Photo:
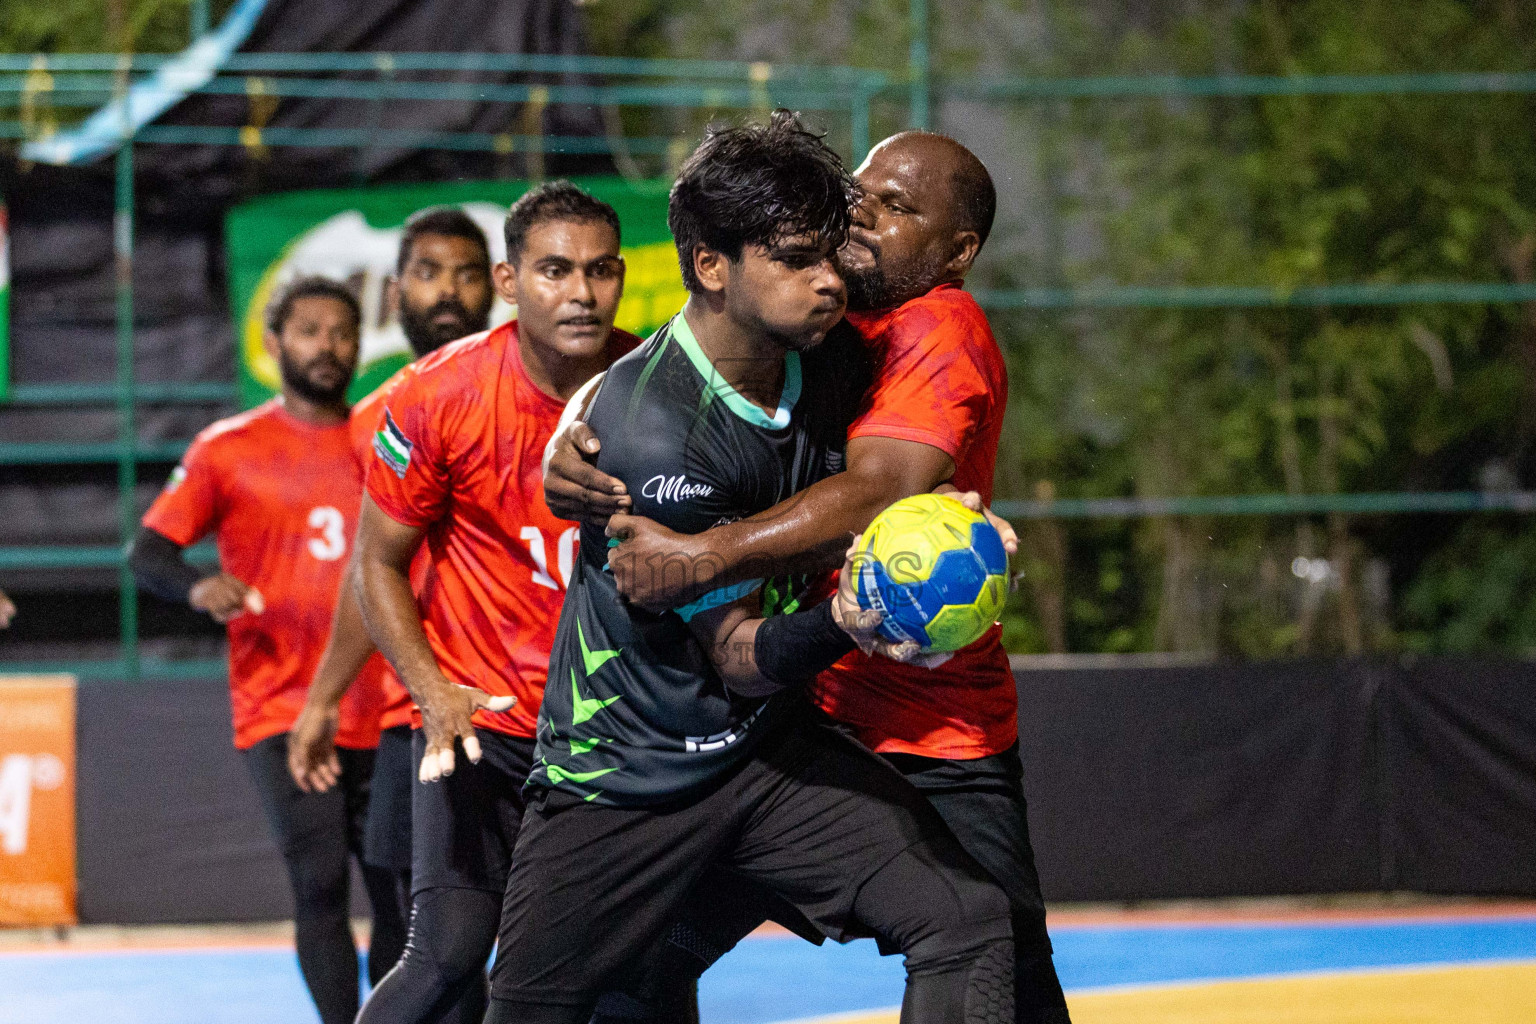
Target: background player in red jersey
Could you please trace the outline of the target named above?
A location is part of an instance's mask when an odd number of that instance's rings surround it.
[[[486,329],[493,300],[489,247],[482,229],[459,208],[443,207],[421,211],[408,220],[400,242],[396,273],[389,281],[387,295],[415,356],[425,356],[451,341]],[[342,699],[376,649],[363,626],[354,587],[344,586],[338,596],[330,639],[289,740],[289,768],[300,788],[322,791],[335,784],[340,769],[334,744]],[[404,875],[404,892],[409,902],[410,836],[411,727],[413,707],[409,695],[386,663],[383,674],[385,701],[365,848],[371,863],[393,868]],[[410,363],[351,409],[351,434],[361,473],[373,458],[372,445],[390,395],[412,372]],[[412,574],[418,589],[424,581],[427,560],[423,551]]]
[[[414,739],[421,783],[413,790],[413,922],[405,954],[361,1010],[360,1024],[397,1024],[431,1020],[470,986],[478,986],[497,933],[503,891],[522,810],[522,788],[531,767],[534,734],[556,623],[575,552],[576,527],[551,515],[541,496],[541,455],[569,396],[637,340],[611,328],[624,283],[618,220],[612,208],[562,181],[531,190],[511,207],[505,225],[507,260],[493,268],[495,288],[520,311],[518,321],[456,342],[418,361],[387,400],[368,473],[357,552],[359,598],[369,632],[417,701],[423,722]],[[431,577],[419,600],[409,580],[413,556],[424,544],[430,555]],[[454,742],[461,741],[465,760],[455,761]]]
[[[893,501],[947,484],[991,500],[993,470],[1007,396],[1006,368],[983,312],[961,286],[991,228],[996,196],[988,171],[968,149],[948,137],[908,131],[881,142],[856,174],[866,194],[839,260],[849,291],[849,320],[864,338],[875,362],[875,382],[849,431],[846,468],[758,517],[684,536],[626,512],[631,505],[622,484],[584,462],[598,451],[597,439],[576,425],[554,443],[546,489],[550,506],[565,515],[588,518],[613,513],[608,532],[625,540],[609,557],[617,585],[633,602],[671,608],[708,590],[779,570],[837,565],[850,537]],[[1053,962],[1028,827],[1017,741],[1017,692],[996,626],[979,642],[928,667],[894,664],[857,651],[818,678],[811,692],[822,709],[846,724],[925,793],[965,848],[1003,886],[1013,907],[1017,1020],[1055,1024],[1069,1018]],[[727,948],[737,935],[714,936],[716,948]]]
[[[489,248],[484,233],[468,215],[458,208],[440,207],[418,212],[407,221],[387,294],[415,356],[425,356],[454,340],[486,328],[493,300]],[[304,707],[289,735],[289,769],[300,789],[326,791],[340,778],[340,761],[334,742],[344,698],[354,681],[366,678],[363,668],[376,650],[363,624],[354,586],[343,585],[337,600],[329,642],[319,664]],[[402,912],[411,904],[411,791],[415,777],[411,741],[414,704],[388,664],[383,668],[381,730],[363,849],[369,863],[389,868],[397,874]],[[373,459],[373,437],[382,426],[387,399],[413,371],[414,363],[403,368],[352,409],[349,427],[361,474]],[[482,988],[468,987],[444,1021],[478,1022],[484,1011],[486,996]],[[418,595],[425,585],[429,559],[422,548],[413,564],[412,583]],[[355,558],[348,564],[347,579],[355,572]]]
[[[362,835],[378,733],[380,695],[376,670],[348,696],[338,719],[339,786],[325,793],[301,792],[287,772],[286,734],[299,711],[325,641],[360,503],[361,478],[350,440],[345,394],[358,357],[360,311],[354,297],[340,283],[307,277],[289,285],[269,310],[265,345],[281,369],[281,396],[241,415],[215,423],[199,435],[144,519],[129,559],[140,585],[163,598],[187,602],[228,626],[235,745],[242,750],[281,849],[293,888],[298,962],[324,1024],[348,1024],[359,1003],[357,953],[349,923],[349,852],[358,856],[375,915],[368,967],[375,980],[388,970],[404,944],[404,928],[390,873],[362,862]],[[211,532],[215,535],[222,570],[208,576],[186,562],[181,550]]]

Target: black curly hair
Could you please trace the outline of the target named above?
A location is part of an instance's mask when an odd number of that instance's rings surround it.
[[[412,254],[415,243],[422,235],[429,235],[463,239],[476,243],[485,254],[489,263],[489,245],[485,233],[463,209],[451,206],[438,206],[417,211],[406,222],[398,252],[396,274],[403,274]]]
[[[771,248],[789,237],[811,234],[827,244],[830,252],[842,247],[850,226],[850,210],[860,196],[858,185],[822,136],[807,129],[795,113],[779,108],[767,123],[713,128],[684,163],[670,194],[668,224],[676,242],[683,281],[690,293],[702,290],[692,263],[698,245],[737,261],[748,244]]]
[[[611,227],[617,240],[622,238],[618,214],[611,205],[590,195],[568,180],[561,179],[545,183],[531,189],[511,205],[504,223],[504,238],[508,261],[515,265],[521,257],[527,234],[535,225],[551,221],[570,221],[582,223],[603,223]]]
[[[321,297],[333,299],[347,307],[356,327],[361,325],[361,307],[355,294],[345,285],[332,279],[317,275],[299,277],[287,285],[265,309],[265,325],[273,333],[280,336],[297,300],[306,298]]]

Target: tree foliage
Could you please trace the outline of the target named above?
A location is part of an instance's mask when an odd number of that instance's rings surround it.
[[[990,287],[1093,284],[1306,286],[1334,283],[1531,280],[1536,246],[1531,97],[1501,94],[1128,99],[939,105],[940,126],[982,152],[999,179],[1006,202],[976,282]],[[1536,308],[1428,304],[1374,307],[1019,312],[993,316],[1010,359],[1012,391],[997,493],[1014,498],[1477,489],[1530,485],[1536,428]],[[1377,649],[1518,649],[1535,640],[1523,624],[1536,618],[1517,553],[1536,541],[1522,520],[1337,516],[1288,518],[1031,523],[1024,532],[1020,586],[1005,624],[1015,650],[1208,650],[1249,657]],[[1268,75],[1530,70],[1536,66],[1536,10],[1512,0],[1248,0],[1155,5],[1057,0],[963,0],[934,7],[937,75],[1255,74]],[[616,52],[638,45],[654,54],[863,64],[901,73],[906,47],[905,4],[720,1],[704,5],[597,0],[599,42]],[[1499,599],[1471,600],[1480,580],[1497,587]]]

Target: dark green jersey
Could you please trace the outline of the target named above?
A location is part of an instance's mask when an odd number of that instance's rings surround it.
[[[631,606],[619,596],[607,565],[608,546],[602,530],[583,526],[579,555],[557,629],[538,730],[536,760],[529,784],[556,788],[598,802],[620,805],[658,803],[687,794],[737,763],[778,712],[778,700],[740,698],[727,691],[708,655],[686,624],[693,614],[761,588],[781,611],[799,598],[804,587],[788,580],[757,581],[715,592],[684,608],[657,615]],[[749,402],[720,379],[680,314],[639,348],[612,365],[589,410],[588,422],[603,442],[598,467],[625,482],[636,512],[681,533],[694,533],[763,511],[842,467],[846,432],[868,382],[861,345],[841,328],[813,352],[787,354],[781,404],[773,415]]]

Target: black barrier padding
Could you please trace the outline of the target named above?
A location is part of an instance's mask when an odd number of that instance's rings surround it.
[[[1396,885],[1406,889],[1445,893],[1536,894],[1536,672],[1529,663],[1437,658],[1414,663],[1403,672],[1386,703],[1384,730],[1392,762]]]
[[[1377,887],[1377,831],[1371,805],[1373,771],[1368,726],[1371,691],[1338,663],[1311,662],[1156,669],[1027,671],[1019,673],[1021,742],[1032,834],[1045,896],[1054,900],[1100,900],[1350,891]]]
[[[285,874],[244,764],[231,742],[229,692],[224,681],[85,682],[78,689],[78,777],[77,818],[81,922],[142,923],[270,920],[291,917],[291,899]]]
[[[1020,728],[1032,833],[1045,895],[1054,901],[1294,894],[1384,889],[1536,895],[1536,664],[1429,658],[1403,666],[1387,662],[1301,662],[1199,667],[1020,671]],[[223,681],[84,683],[79,690],[78,818],[82,921],[123,923],[276,920],[291,913],[286,879],[244,765],[231,746],[227,689]],[[354,887],[354,909],[361,915],[368,905]]]

